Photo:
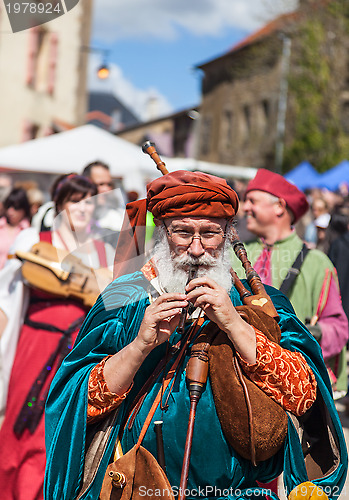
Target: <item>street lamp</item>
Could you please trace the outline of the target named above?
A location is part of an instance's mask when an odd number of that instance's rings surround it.
[[[201,119],[202,117],[200,113],[197,109],[192,109],[187,112],[187,116],[191,119],[193,120],[193,126],[192,130],[193,138],[192,156],[197,162],[199,158],[199,147],[201,128]]]
[[[109,69],[108,65],[105,63],[104,63],[98,68],[97,73],[98,78],[103,79],[105,79],[109,77],[110,70]]]
[[[97,70],[97,75],[99,79],[106,79],[109,77],[110,71],[109,66],[107,62],[107,55],[109,54],[109,50],[94,47],[86,46],[82,46],[80,50],[88,52],[101,53],[103,56],[103,61],[102,63]]]

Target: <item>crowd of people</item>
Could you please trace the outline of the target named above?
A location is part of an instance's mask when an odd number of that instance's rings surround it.
[[[3,418],[0,430],[0,489],[7,500],[118,499],[118,487],[130,498],[183,498],[224,499],[278,498],[281,472],[289,499],[321,498],[335,500],[344,486],[348,463],[344,437],[334,401],[348,394],[346,351],[348,340],[349,289],[348,284],[349,265],[345,253],[349,243],[349,200],[315,190],[305,194],[278,174],[263,169],[237,194],[224,179],[203,173],[176,171],[149,183],[145,200],[132,191],[126,201],[114,187],[108,165],[96,160],[80,172],[59,176],[52,185],[49,201],[20,186],[7,185],[8,175],[1,180],[0,257],[0,406]],[[209,379],[190,369],[192,363],[204,358],[208,361]],[[197,406],[194,432],[188,425],[194,402]],[[236,392],[242,391],[244,408],[237,411]],[[249,260],[260,277],[251,279],[251,271],[245,273]],[[236,227],[245,245],[246,253],[237,237]]]
[[[0,487],[5,499],[37,499],[43,497],[43,484],[46,459],[45,454],[44,408],[49,386],[58,367],[73,345],[79,328],[98,295],[112,279],[112,269],[117,238],[121,228],[120,213],[124,211],[125,200],[115,198],[112,179],[108,166],[98,161],[86,167],[81,174],[74,173],[58,176],[51,187],[51,200],[38,206],[38,195],[34,197],[32,189],[9,185],[2,203],[2,217],[0,221],[0,319],[1,327],[0,350],[0,407],[2,418],[0,433]]]

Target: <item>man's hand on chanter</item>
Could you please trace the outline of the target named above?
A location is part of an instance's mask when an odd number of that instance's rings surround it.
[[[167,340],[178,325],[182,308],[188,305],[186,295],[177,293],[166,293],[157,298],[152,304],[147,307],[138,334],[134,340],[112,356],[106,361],[104,369],[104,377],[110,392],[122,395],[127,391],[132,383],[135,375],[146,357],[154,348]]]
[[[214,280],[204,277],[194,279],[186,286],[187,298],[196,307],[201,307],[209,319],[218,325],[221,330],[225,332],[241,356],[249,363],[253,364],[256,360],[256,336],[253,327],[244,321],[235,309],[227,292],[224,288],[218,285]]]
[[[178,325],[182,308],[188,305],[185,294],[175,293],[165,293],[159,297],[150,305],[146,309],[145,314],[138,333],[137,340],[144,349],[151,351],[157,346],[168,340],[170,336]]]

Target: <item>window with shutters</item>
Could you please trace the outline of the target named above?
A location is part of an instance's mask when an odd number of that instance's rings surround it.
[[[222,148],[224,151],[228,151],[232,148],[233,140],[234,142],[233,131],[233,114],[232,110],[226,109],[223,111],[222,130]]]
[[[26,81],[28,86],[39,92],[53,94],[55,85],[58,39],[56,34],[50,32],[46,29],[42,27],[36,27],[29,30],[28,57],[28,65]]]
[[[37,137],[40,129],[39,125],[29,120],[24,120],[23,127],[22,136],[22,140],[23,142],[34,139]]]
[[[212,121],[210,117],[204,117],[202,121],[201,137],[200,142],[200,153],[204,156],[208,154],[209,154],[210,150],[211,134],[211,129]]]

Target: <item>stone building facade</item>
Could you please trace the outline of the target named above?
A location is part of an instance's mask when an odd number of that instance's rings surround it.
[[[200,160],[265,168],[283,172],[305,159],[317,165],[326,163],[324,141],[327,149],[332,148],[332,161],[346,153],[349,109],[349,38],[348,34],[349,10],[340,2],[303,0],[298,11],[280,16],[244,40],[224,55],[196,67],[203,72],[198,155]]]
[[[11,32],[10,26],[4,7],[0,4],[0,147],[15,144],[31,139],[51,134],[54,130],[56,121],[72,127],[84,124],[87,110],[87,96],[86,89],[88,52],[85,48],[89,46],[92,9],[92,0],[80,0],[77,5],[62,16],[39,26],[15,33]]]
[[[275,138],[280,88],[281,68],[281,56],[279,47],[271,40],[263,40],[263,44],[257,44],[242,46],[223,56],[200,66],[204,74],[202,85],[202,98],[200,115],[199,158],[208,161],[259,167],[264,166],[272,160]]]
[[[146,122],[131,126],[119,131],[116,135],[122,138],[140,146],[144,144],[144,142],[149,140],[156,143],[157,149],[160,154],[171,157],[179,157],[183,158],[188,157],[197,158],[197,154],[196,139],[198,138],[197,119],[199,116],[198,107],[186,109],[173,114]]]

